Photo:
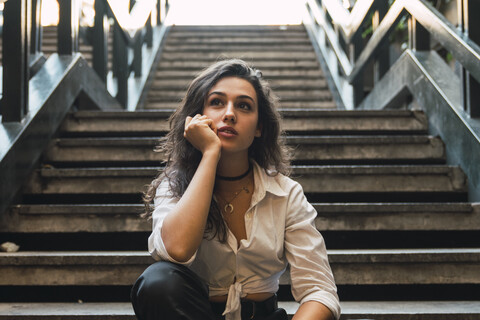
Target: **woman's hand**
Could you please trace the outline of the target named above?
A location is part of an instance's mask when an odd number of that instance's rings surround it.
[[[198,150],[203,154],[210,151],[216,152],[215,151],[219,152],[221,148],[221,142],[217,135],[217,129],[215,125],[211,119],[204,115],[197,114],[193,118],[189,116],[186,118],[185,123],[184,137]]]

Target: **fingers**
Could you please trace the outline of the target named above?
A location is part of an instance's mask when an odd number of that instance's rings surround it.
[[[207,127],[211,128],[216,134],[216,129],[214,123],[213,125],[213,120],[209,119],[206,115],[197,114],[193,117],[189,116],[186,117],[185,122],[184,133],[184,137],[186,137],[188,131],[192,130],[192,128],[197,127]]]
[[[214,131],[216,135],[217,133],[217,128],[214,122],[212,121],[214,120],[208,119],[207,123],[212,130],[213,131]]]
[[[189,116],[187,116],[185,122],[185,128],[189,125],[193,118]]]
[[[196,114],[193,118],[189,116],[186,117],[185,124],[185,130],[190,124],[199,123],[206,123],[209,127],[211,122],[212,122],[206,115]]]

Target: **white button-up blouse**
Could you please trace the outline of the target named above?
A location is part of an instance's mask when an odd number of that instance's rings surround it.
[[[188,266],[208,284],[210,296],[224,295],[228,294],[227,303],[225,311],[226,319],[240,320],[240,299],[248,294],[264,292],[276,293],[279,286],[279,279],[289,263],[292,291],[295,300],[301,303],[309,301],[318,301],[330,309],[337,320],[340,316],[340,305],[323,238],[316,228],[314,221],[317,214],[312,205],[307,201],[300,184],[281,174],[271,177],[254,161],[254,178],[255,186],[250,206],[245,215],[245,222],[247,238],[240,241],[239,247],[233,233],[228,229],[228,243],[221,243],[216,239],[210,240],[204,239],[194,256],[184,264]],[[168,184],[165,179],[157,189],[154,202],[155,208],[153,214],[153,229],[148,241],[149,251],[154,259],[180,263],[169,256],[162,239],[162,225],[164,219],[178,201],[168,190]]]

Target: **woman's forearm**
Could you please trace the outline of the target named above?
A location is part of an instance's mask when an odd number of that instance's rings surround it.
[[[307,301],[301,305],[295,314],[292,320],[334,320],[334,317],[332,313],[326,306],[319,302],[315,301]]]
[[[198,248],[202,240],[210,206],[215,182],[216,169],[218,162],[220,150],[213,150],[204,153],[197,169],[188,187],[174,209],[168,215],[164,221],[162,229],[162,238],[166,249],[170,256],[174,259],[181,262],[188,261]]]

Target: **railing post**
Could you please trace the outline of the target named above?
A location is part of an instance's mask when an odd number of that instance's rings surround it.
[[[107,82],[108,66],[108,49],[109,25],[105,0],[96,0],[95,3],[95,14],[93,32],[92,36],[93,48],[93,59],[92,64],[93,68],[99,76],[105,83]]]
[[[478,19],[478,14],[480,11],[480,2],[477,0],[458,0],[459,23],[462,30],[471,40],[480,45],[480,22]],[[468,71],[462,68],[463,100],[464,109],[472,118],[476,118],[480,117],[480,83],[473,77],[472,77]]]
[[[3,42],[3,95],[1,107],[2,118],[2,122],[20,122],[28,112],[28,100],[29,92],[28,88],[29,80],[29,56],[31,12],[30,10],[31,0],[17,0],[5,2],[4,11]]]
[[[117,93],[116,97],[119,102],[126,108],[128,104],[128,80],[129,76],[128,57],[128,46],[122,32],[121,28],[116,21],[114,25],[113,36],[113,65],[114,67],[112,71],[114,76],[117,78]]]
[[[374,85],[379,81],[388,70],[390,65],[389,46],[388,41],[383,42],[385,43],[380,44],[381,48],[379,50],[376,60],[374,64],[374,72],[373,79]],[[378,5],[378,7],[373,16],[372,21],[372,27],[374,33],[377,28],[387,13],[389,8],[387,1],[381,1]]]
[[[167,0],[157,0],[157,4],[156,8],[157,12],[156,16],[156,25],[160,25],[163,23],[162,14],[164,14],[163,11],[164,10],[166,15],[169,5],[169,1]],[[165,4],[162,11],[162,3],[164,3]]]
[[[153,44],[153,33],[152,20],[152,16],[151,13],[147,21],[146,28],[145,41],[147,45],[148,48],[152,48]]]
[[[57,43],[58,54],[63,55],[72,55],[73,53],[78,51],[78,44],[79,22],[79,9],[77,0],[59,0],[59,21],[57,30],[57,34],[58,44]]]
[[[361,102],[365,96],[364,87],[364,77],[363,73],[358,75],[356,79],[351,83],[353,87],[353,103],[354,107],[358,106]],[[349,54],[351,63],[353,66],[360,55],[362,51],[364,46],[363,39],[360,34],[357,35],[351,40]]]
[[[419,24],[415,18],[411,17],[408,22],[409,34],[409,49],[417,51],[430,51],[430,35],[428,31],[420,24]]]
[[[32,0],[32,20],[31,24],[32,28],[31,34],[31,38],[30,53],[35,54],[41,52],[42,36],[41,13],[42,0]]]
[[[142,51],[144,34],[144,30],[140,31],[139,32],[139,33],[135,40],[133,47],[133,54],[134,56],[132,64],[132,69],[134,73],[135,77],[140,77],[142,74]]]
[[[137,31],[137,35],[135,40],[133,44],[133,54],[132,69],[134,73],[135,77],[140,77],[142,74],[142,49],[144,37],[144,30],[140,30],[142,31]],[[135,0],[130,0],[130,11],[132,10],[136,2]]]

